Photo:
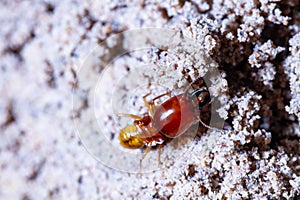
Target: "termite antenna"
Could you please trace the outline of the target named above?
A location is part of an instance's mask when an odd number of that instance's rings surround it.
[[[199,115],[199,121],[202,125],[203,126],[207,128],[212,130],[219,131],[223,132],[224,130],[210,126],[204,123],[201,119],[200,112]]]
[[[214,97],[210,99],[212,100],[208,103],[209,105],[212,104],[213,100],[214,102]]]

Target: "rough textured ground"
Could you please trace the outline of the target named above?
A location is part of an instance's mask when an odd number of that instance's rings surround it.
[[[0,1],[0,8],[0,95],[0,199],[193,199],[197,197],[201,199],[295,199],[300,198],[300,23],[300,5],[298,0],[283,1],[273,0],[216,0],[212,1],[192,0],[145,1],[141,0],[127,1],[67,1]],[[94,109],[90,100],[93,90],[78,80],[82,75],[78,73],[84,59],[94,46],[99,44],[115,33],[143,27],[160,27],[172,29],[194,39],[204,52],[214,60],[220,73],[218,79],[212,80],[211,95],[220,102],[220,107],[213,111],[225,120],[225,131],[209,130],[203,133],[203,128],[182,155],[170,147],[163,150],[162,158],[164,170],[159,170],[152,173],[138,174],[128,173],[109,168],[96,161],[85,149],[75,132],[74,120],[84,126],[82,131],[97,138],[97,121],[87,118]],[[212,66],[201,66],[205,59],[182,53],[179,46],[178,52],[173,54],[154,49],[148,52],[148,57],[131,54],[113,64],[122,66],[121,75],[137,61],[155,64],[154,70],[159,72],[162,81],[160,84],[177,90],[199,75],[205,74]],[[91,64],[91,71],[84,75],[90,81],[97,80],[104,65],[96,55]],[[117,126],[108,115],[102,128],[112,130],[111,137],[112,143],[117,142]],[[76,95],[78,106],[73,113],[72,106],[73,89],[82,88]]]

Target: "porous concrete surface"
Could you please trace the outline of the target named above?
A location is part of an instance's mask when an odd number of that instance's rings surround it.
[[[0,171],[0,199],[263,199],[300,199],[300,33],[300,5],[298,0],[283,1],[275,0],[224,0],[204,1],[200,0],[148,1],[144,0],[122,1],[86,1],[67,0],[63,1],[0,1],[0,71]],[[77,78],[83,76],[78,73],[84,59],[96,45],[102,43],[110,36],[123,31],[146,27],[160,27],[172,29],[197,41],[206,55],[213,59],[220,73],[220,77],[212,80],[211,94],[220,104],[220,108],[210,111],[218,113],[225,122],[224,131],[207,130],[198,134],[184,154],[171,152],[172,148],[163,149],[162,165],[164,169],[146,173],[130,173],[107,167],[88,153],[76,133],[76,124],[85,121],[83,131],[88,134],[96,132],[97,122],[86,119],[86,113],[94,109],[87,96],[93,95],[90,89],[85,87]],[[160,75],[162,80],[175,80],[174,84],[167,81],[161,82],[174,90],[204,74],[211,66],[198,66],[203,58],[182,53],[170,54],[152,49],[145,60],[160,67],[155,69]],[[91,65],[95,66],[87,77],[96,77],[102,73],[100,58],[96,56]],[[113,130],[112,137],[113,142],[117,141],[117,126],[108,122],[112,119],[107,116],[104,129]],[[86,89],[77,96],[81,104],[74,112],[72,100],[76,88]],[[119,64],[126,68],[142,58],[130,55]]]

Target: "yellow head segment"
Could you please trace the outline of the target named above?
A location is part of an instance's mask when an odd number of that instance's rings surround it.
[[[138,128],[134,125],[130,125],[128,126],[127,126],[120,131],[119,137],[120,143],[123,147],[131,149],[143,148],[145,144],[145,139],[138,130]]]

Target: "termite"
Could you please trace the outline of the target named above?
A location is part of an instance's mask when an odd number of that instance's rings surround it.
[[[196,123],[201,122],[205,127],[210,128],[200,120],[199,109],[211,102],[210,94],[206,86],[204,86],[195,90],[191,93],[185,92],[171,97],[169,92],[160,95],[154,98],[150,101],[145,100],[151,93],[146,94],[143,98],[144,103],[148,109],[148,113],[143,116],[141,116],[130,114],[123,114],[123,115],[134,119],[133,124],[127,126],[120,131],[119,136],[120,144],[124,147],[130,149],[135,149],[146,148],[141,160],[142,161],[152,147],[159,146],[159,149],[168,141],[179,136]],[[168,96],[169,98],[159,105],[155,105],[155,101],[164,96]]]

